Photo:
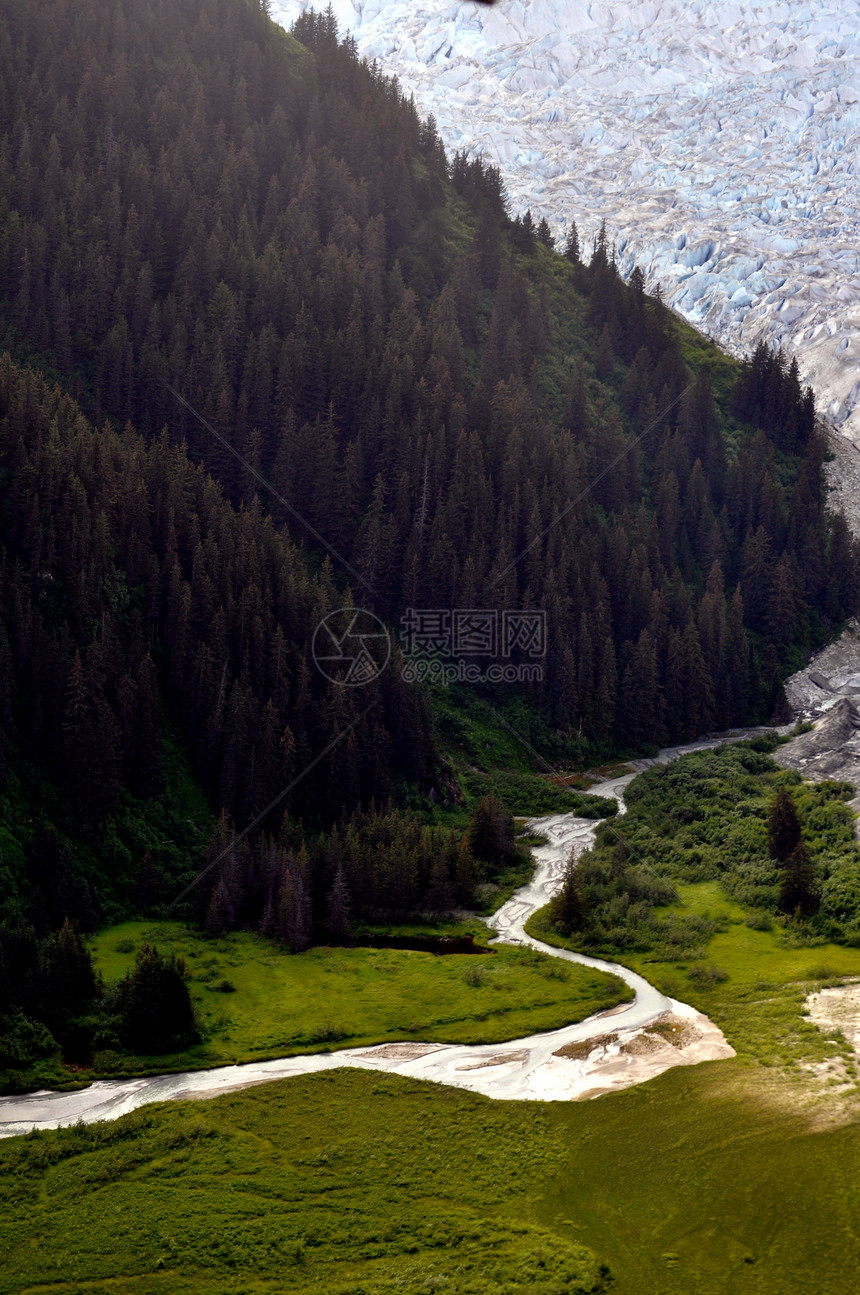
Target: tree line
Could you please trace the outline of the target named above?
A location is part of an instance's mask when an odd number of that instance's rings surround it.
[[[279,826],[285,809],[310,823],[327,823],[364,805],[386,803],[395,791],[395,775],[428,791],[441,772],[425,697],[392,669],[357,692],[331,683],[311,664],[308,649],[315,627],[341,600],[326,567],[312,576],[302,555],[256,504],[235,509],[208,475],[164,436],[148,443],[131,431],[93,430],[69,395],[0,356],[0,462],[4,503],[0,519],[0,793],[7,796],[5,822],[11,829],[4,905],[20,900],[39,929],[52,929],[68,915],[92,930],[110,893],[141,897],[166,859],[143,854],[124,862],[121,835],[136,812],[165,794],[166,766],[178,742],[208,800],[242,827],[253,820],[323,752],[332,747],[260,827]],[[176,891],[206,846],[206,812],[195,831],[160,822],[161,832],[179,831],[179,869],[161,880]],[[38,817],[32,831],[14,823],[16,803]],[[90,861],[89,878],[79,865],[82,857]]]

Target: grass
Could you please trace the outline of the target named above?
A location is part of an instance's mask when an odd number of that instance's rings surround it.
[[[522,1217],[522,1183],[508,1171],[515,1157],[521,1157],[534,1191],[564,1165],[566,1149],[553,1138],[554,1122],[544,1108],[501,1108],[457,1092],[393,1078],[340,1072],[192,1105],[151,1108],[108,1127],[68,1130],[0,1145],[0,1245],[5,1257],[0,1283],[3,1294],[47,1283],[51,1292],[121,1290],[126,1295],[195,1295],[295,1291],[424,1295],[428,1292],[507,1292],[514,1294],[598,1291],[598,1264],[576,1238],[564,1241],[538,1221]]]
[[[591,1103],[504,1103],[392,1076],[340,1071],[281,1082],[203,1102],[149,1107],[116,1123],[44,1133],[0,1144],[0,1291],[142,1295],[238,1295],[306,1291],[327,1295],[564,1295],[607,1290],[606,1267],[614,1295],[842,1295],[855,1290],[860,1134],[858,1124],[824,1127],[782,1101],[739,1061],[668,1072],[651,1083]]]
[[[539,1208],[552,1216],[563,1235],[576,1237],[608,1260],[617,1279],[616,1295],[796,1295],[848,1295],[857,1287],[849,1256],[856,1253],[858,1206],[857,1170],[860,1163],[860,1124],[836,1126],[818,1122],[795,1102],[791,1084],[777,1084],[739,1059],[668,1072],[657,1081],[575,1109],[567,1119],[574,1143],[570,1172],[550,1186]]]
[[[574,767],[583,766],[585,746],[576,739],[564,740],[550,730],[545,719],[521,697],[496,699],[496,705],[461,685],[428,687],[433,710],[437,739],[456,773],[463,793],[463,805],[434,809],[433,817],[452,826],[464,826],[481,797],[493,791],[513,814],[527,817],[558,812],[591,812],[596,817],[613,812],[597,799],[583,794],[580,788],[568,787],[566,778],[575,778]],[[564,779],[549,770],[555,767],[566,771]]]
[[[127,922],[101,932],[92,942],[95,964],[108,983],[118,980],[133,964],[136,951],[144,939],[185,958],[192,977],[192,996],[203,1026],[204,1042],[178,1055],[131,1058],[119,1053],[96,1054],[96,1063],[103,1073],[133,1073],[196,1068],[402,1039],[471,1043],[500,1042],[571,1023],[628,998],[627,988],[615,978],[567,965],[527,950],[502,947],[486,955],[445,955],[397,950],[314,948],[299,956],[288,955],[260,937],[240,932],[212,940],[177,923]]]
[[[661,913],[711,918],[713,934],[693,956],[668,961],[664,952],[626,954],[624,960],[672,995],[693,1003],[719,1024],[739,1054],[734,1060],[669,1071],[646,1084],[585,1103],[505,1103],[393,1076],[339,1070],[277,1083],[203,1102],[155,1105],[113,1124],[73,1128],[0,1143],[0,1295],[36,1288],[58,1295],[85,1290],[92,1295],[266,1295],[291,1291],[345,1295],[696,1295],[853,1295],[860,1211],[860,1126],[851,1094],[834,1096],[812,1076],[810,1065],[840,1057],[850,1077],[854,1064],[841,1037],[824,1035],[802,1015],[808,991],[860,971],[860,948],[792,943],[791,932],[740,905],[712,880],[677,884],[678,901]],[[293,958],[248,935],[209,940],[174,924],[126,923],[98,937],[98,962],[110,979],[123,973],[145,937],[186,955],[202,1009],[231,1017],[197,1052],[219,1047],[231,1061],[239,1046],[266,1047],[272,1028],[306,1036],[320,1020],[336,1022],[338,1003],[349,1004],[351,1028],[378,1030],[354,1043],[411,1035],[392,1026],[392,1013],[425,1011],[420,1037],[510,1038],[514,1020],[554,1008],[552,994],[581,982],[553,977],[569,970],[537,955],[506,950],[484,957],[447,957],[386,951],[318,949]],[[533,933],[556,944],[571,943],[546,931],[544,909],[529,924]],[[518,994],[496,987],[507,964]],[[482,1013],[503,995],[508,1012]],[[237,985],[234,994],[216,992],[222,978]]]
[[[841,1038],[826,1036],[803,1016],[803,1002],[809,993],[841,978],[860,976],[860,949],[828,943],[793,947],[783,929],[761,930],[746,925],[750,910],[726,898],[716,881],[677,886],[680,903],[674,907],[694,913],[724,918],[726,927],[710,938],[703,959],[681,964],[651,961],[647,955],[632,955],[624,960],[665,991],[696,1005],[717,1023],[739,1055],[767,1066],[798,1068],[841,1054],[853,1074],[853,1058]],[[726,980],[712,980],[709,970],[725,976]]]
[[[621,960],[667,994],[698,1007],[718,1025],[741,1058],[765,1067],[778,1067],[797,1074],[807,1066],[835,1057],[843,1057],[850,1075],[854,1073],[853,1057],[840,1036],[826,1036],[803,1016],[803,1003],[809,993],[842,978],[860,976],[860,949],[832,944],[792,947],[782,929],[760,930],[746,925],[750,910],[727,898],[716,880],[676,886],[680,901],[665,912],[713,917],[722,925],[695,959],[670,961],[647,953],[625,953]],[[577,949],[575,940],[565,939],[549,927],[546,907],[533,916],[525,927],[532,936],[554,946]]]

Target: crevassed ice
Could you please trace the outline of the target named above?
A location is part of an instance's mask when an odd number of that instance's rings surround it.
[[[341,29],[354,32],[360,52],[396,74],[424,113],[433,112],[447,147],[479,151],[500,166],[515,208],[546,216],[560,236],[572,217],[587,240],[605,217],[624,273],[638,261],[651,288],[659,283],[676,309],[735,353],[747,353],[761,337],[797,356],[804,378],[815,385],[822,413],[860,443],[860,0],[805,0],[801,3],[708,3],[703,0],[655,0],[582,3],[575,0],[501,0],[491,8],[460,0],[332,0]],[[273,0],[273,15],[288,26],[308,4],[307,0]]]

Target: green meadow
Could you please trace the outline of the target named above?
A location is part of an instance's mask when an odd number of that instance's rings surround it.
[[[501,946],[485,954],[443,955],[401,950],[317,947],[293,956],[260,937],[241,932],[213,939],[173,922],[158,923],[135,921],[103,930],[91,943],[95,965],[109,984],[119,979],[132,967],[136,952],[145,940],[184,958],[191,977],[191,993],[202,1029],[203,1043],[172,1056],[132,1058],[117,1052],[96,1053],[95,1068],[98,1073],[134,1073],[203,1067],[401,1039],[471,1043],[499,1042],[572,1023],[628,999],[631,991],[619,980],[530,951]]]
[[[670,1071],[650,1082],[588,1103],[503,1103],[396,1076],[337,1070],[202,1101],[150,1106],[115,1123],[41,1133],[0,1143],[0,1295],[39,1290],[47,1295],[261,1295],[303,1291],[332,1295],[754,1295],[853,1295],[860,1230],[860,1132],[852,1062],[842,1037],[824,1035],[802,1015],[808,991],[860,971],[860,948],[791,946],[783,931],[747,925],[748,911],[724,895],[715,881],[679,885],[675,911],[712,916],[717,931],[693,961],[658,962],[641,953],[626,959],[663,988],[701,1007],[723,1028],[738,1057]],[[270,1043],[277,1008],[295,1040],[346,1012],[367,1038],[405,1037],[403,1007],[424,1013],[421,1037],[477,1036],[552,1005],[523,1000],[524,987],[569,995],[577,982],[550,977],[543,958],[510,950],[479,958],[324,948],[293,958],[243,935],[209,941],[174,924],[134,923],[102,933],[95,946],[100,967],[110,979],[125,972],[139,939],[155,939],[187,957],[200,1010],[230,1013],[226,1039],[210,1038],[200,1049],[222,1048],[221,1059]],[[491,988],[509,958],[519,989],[515,1010],[476,1019],[504,991]],[[811,1069],[830,1057],[843,1064],[837,1088]],[[216,987],[229,977],[234,993]]]
[[[587,1103],[505,1103],[395,1077],[340,1070],[281,1082],[207,1101],[152,1106],[114,1123],[37,1134],[0,1144],[0,1292],[111,1295],[262,1295],[302,1290],[327,1295],[595,1295],[854,1295],[860,1222],[860,1126],[795,1101],[795,1084],[738,1059],[671,1071],[651,1083]]]
[[[854,1056],[841,1034],[821,1032],[804,1013],[809,992],[860,976],[860,947],[836,944],[733,897],[718,880],[675,877],[673,903],[653,908],[655,943],[621,956],[660,988],[708,1013],[737,1051],[734,1059],[671,1070],[647,1083],[585,1103],[502,1102],[395,1076],[340,1070],[278,1082],[204,1101],[156,1104],[114,1123],[41,1133],[0,1143],[0,1294],[115,1295],[724,1295],[854,1295],[860,1239],[860,1088]],[[118,1069],[170,1069],[402,1038],[495,1042],[574,1020],[624,998],[623,985],[530,951],[500,948],[488,955],[444,956],[388,950],[316,948],[295,958],[246,933],[211,940],[175,923],[134,922],[104,931],[92,942],[96,963],[108,982],[124,975],[144,939],[185,957],[205,1038],[198,1047],[174,1058],[112,1058]],[[573,946],[549,927],[546,908],[528,923],[531,933],[553,944]]]
[[[860,949],[828,943],[793,946],[782,928],[758,929],[747,924],[751,911],[726,897],[717,881],[675,885],[680,901],[662,913],[711,918],[720,928],[693,960],[661,960],[650,953],[627,953],[622,960],[667,994],[698,1007],[719,1026],[740,1056],[768,1067],[781,1067],[802,1076],[810,1065],[838,1056],[844,1060],[850,1076],[855,1074],[853,1056],[840,1035],[826,1036],[804,1016],[804,1001],[809,993],[846,978],[860,977]],[[576,949],[576,941],[564,938],[549,926],[548,909],[544,907],[525,926],[535,938],[555,946]]]

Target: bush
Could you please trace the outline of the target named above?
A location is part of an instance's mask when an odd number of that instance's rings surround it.
[[[135,1052],[156,1054],[180,1050],[201,1040],[188,988],[188,975],[183,961],[172,954],[165,956],[155,947],[145,942],[137,955],[134,969],[115,987],[113,998],[113,1006],[119,1018],[121,1039],[124,1045]]]
[[[699,988],[707,989],[730,979],[727,972],[711,965],[698,964],[688,970],[689,979]]]
[[[19,1011],[0,1021],[0,1070],[28,1067],[37,1059],[59,1056],[59,1046],[45,1025],[31,1021]]]

